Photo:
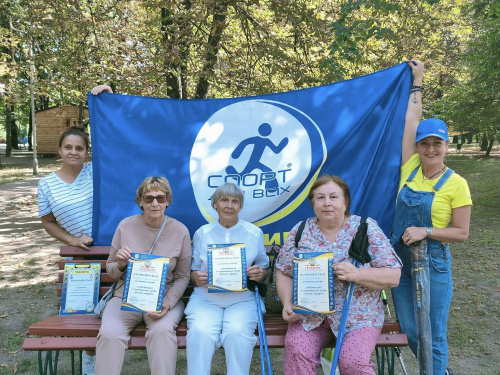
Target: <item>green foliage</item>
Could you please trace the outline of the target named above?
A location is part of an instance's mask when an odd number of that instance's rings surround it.
[[[336,81],[341,80],[350,76],[349,66],[345,62],[349,64],[357,64],[362,58],[362,51],[366,43],[370,42],[373,38],[378,41],[385,40],[392,41],[397,37],[391,28],[384,26],[384,21],[400,9],[399,5],[395,3],[375,0],[376,1],[349,1],[341,7],[339,18],[331,24],[334,40],[330,46],[330,57],[324,60],[322,67],[328,67],[327,78],[332,81]]]
[[[485,133],[491,138],[500,133],[500,115],[498,108],[500,101],[500,7],[498,1],[491,1],[477,0],[462,8],[462,14],[466,15],[474,24],[474,28],[470,34],[470,40],[465,44],[465,48],[459,59],[461,71],[457,76],[457,82],[451,87],[446,88],[443,98],[435,103],[434,110],[456,130],[464,132]]]
[[[475,102],[460,101],[457,97],[484,98],[481,105],[484,123],[490,123],[494,112],[496,86],[487,86],[498,67],[494,64],[498,53],[498,0],[476,0],[468,6],[469,0],[346,0],[335,2],[324,0],[214,0],[206,1],[172,0],[126,1],[102,0],[87,2],[72,0],[10,0],[0,6],[0,63],[0,84],[5,86],[0,103],[0,120],[4,113],[6,100],[16,105],[15,115],[19,125],[26,127],[29,113],[29,64],[33,61],[36,71],[35,104],[37,109],[64,104],[85,102],[88,90],[98,83],[110,84],[117,92],[149,96],[193,98],[201,83],[207,88],[201,92],[207,97],[227,97],[253,95],[304,88],[358,76],[391,66],[411,58],[416,58],[426,63],[425,104],[426,115],[435,114],[447,116],[454,126],[465,122],[464,112],[476,119],[469,108],[475,106]],[[33,45],[34,59],[29,58],[29,47]],[[454,118],[449,112],[463,109]]]

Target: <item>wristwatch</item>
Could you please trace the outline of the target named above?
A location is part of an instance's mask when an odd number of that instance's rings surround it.
[[[432,233],[432,228],[428,227],[426,229],[427,233],[427,237],[429,237]]]

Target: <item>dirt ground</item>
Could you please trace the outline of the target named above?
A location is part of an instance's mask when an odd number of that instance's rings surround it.
[[[37,215],[36,189],[39,178],[60,167],[60,160],[56,158],[39,158],[40,175],[36,177],[32,177],[0,186],[0,374],[37,374],[37,353],[23,351],[22,344],[30,324],[57,313],[57,301],[56,292],[59,255],[58,251],[60,243],[44,233]],[[499,364],[490,362],[498,359],[499,342],[498,337],[485,344],[490,346],[489,352],[496,353],[489,358],[484,356],[474,357],[463,355],[460,348],[451,348],[450,364],[457,375],[474,374],[489,374],[500,375]],[[127,353],[123,374],[145,373],[148,368],[146,351],[131,351]],[[4,168],[25,167],[30,168],[33,160],[27,151],[16,151],[12,158],[1,158]],[[275,374],[282,374],[283,349],[273,349],[271,355]],[[225,374],[224,356],[223,351],[219,349],[213,363],[212,374]],[[408,349],[404,347],[403,354],[408,374],[417,374],[415,359]],[[70,355],[65,351],[61,354],[59,374],[69,374]],[[178,361],[178,374],[186,374],[185,351],[180,349]],[[260,374],[258,348],[254,353],[251,374]],[[402,374],[400,365],[396,362],[396,373]],[[498,322],[499,317],[490,317]]]

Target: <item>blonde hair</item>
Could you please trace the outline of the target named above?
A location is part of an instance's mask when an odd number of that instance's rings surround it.
[[[172,201],[172,192],[168,181],[165,177],[161,176],[150,176],[146,177],[137,190],[135,202],[136,201],[142,211],[143,207],[139,204],[142,197],[147,193],[154,190],[159,190],[165,193],[168,205],[170,205]]]

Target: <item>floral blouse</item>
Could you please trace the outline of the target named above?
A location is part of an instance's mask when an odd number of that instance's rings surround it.
[[[334,242],[329,242],[318,226],[316,217],[308,218],[297,249],[295,247],[295,236],[300,223],[296,224],[290,233],[280,253],[276,268],[288,275],[293,276],[293,252],[330,252],[334,254],[333,263],[344,262],[351,262],[352,260],[348,254],[352,240],[356,234],[361,217],[352,214],[346,223],[337,234]],[[367,327],[382,327],[384,322],[384,313],[380,290],[375,290],[355,284],[346,326],[346,332]],[[369,246],[368,251],[372,259],[369,263],[359,266],[365,268],[401,268],[401,262],[391,245],[388,239],[373,219],[367,218]],[[328,317],[332,331],[337,334],[344,301],[347,283],[340,280],[334,274],[335,313],[327,315],[319,314],[302,314],[302,326],[307,332],[321,325],[325,318]]]

